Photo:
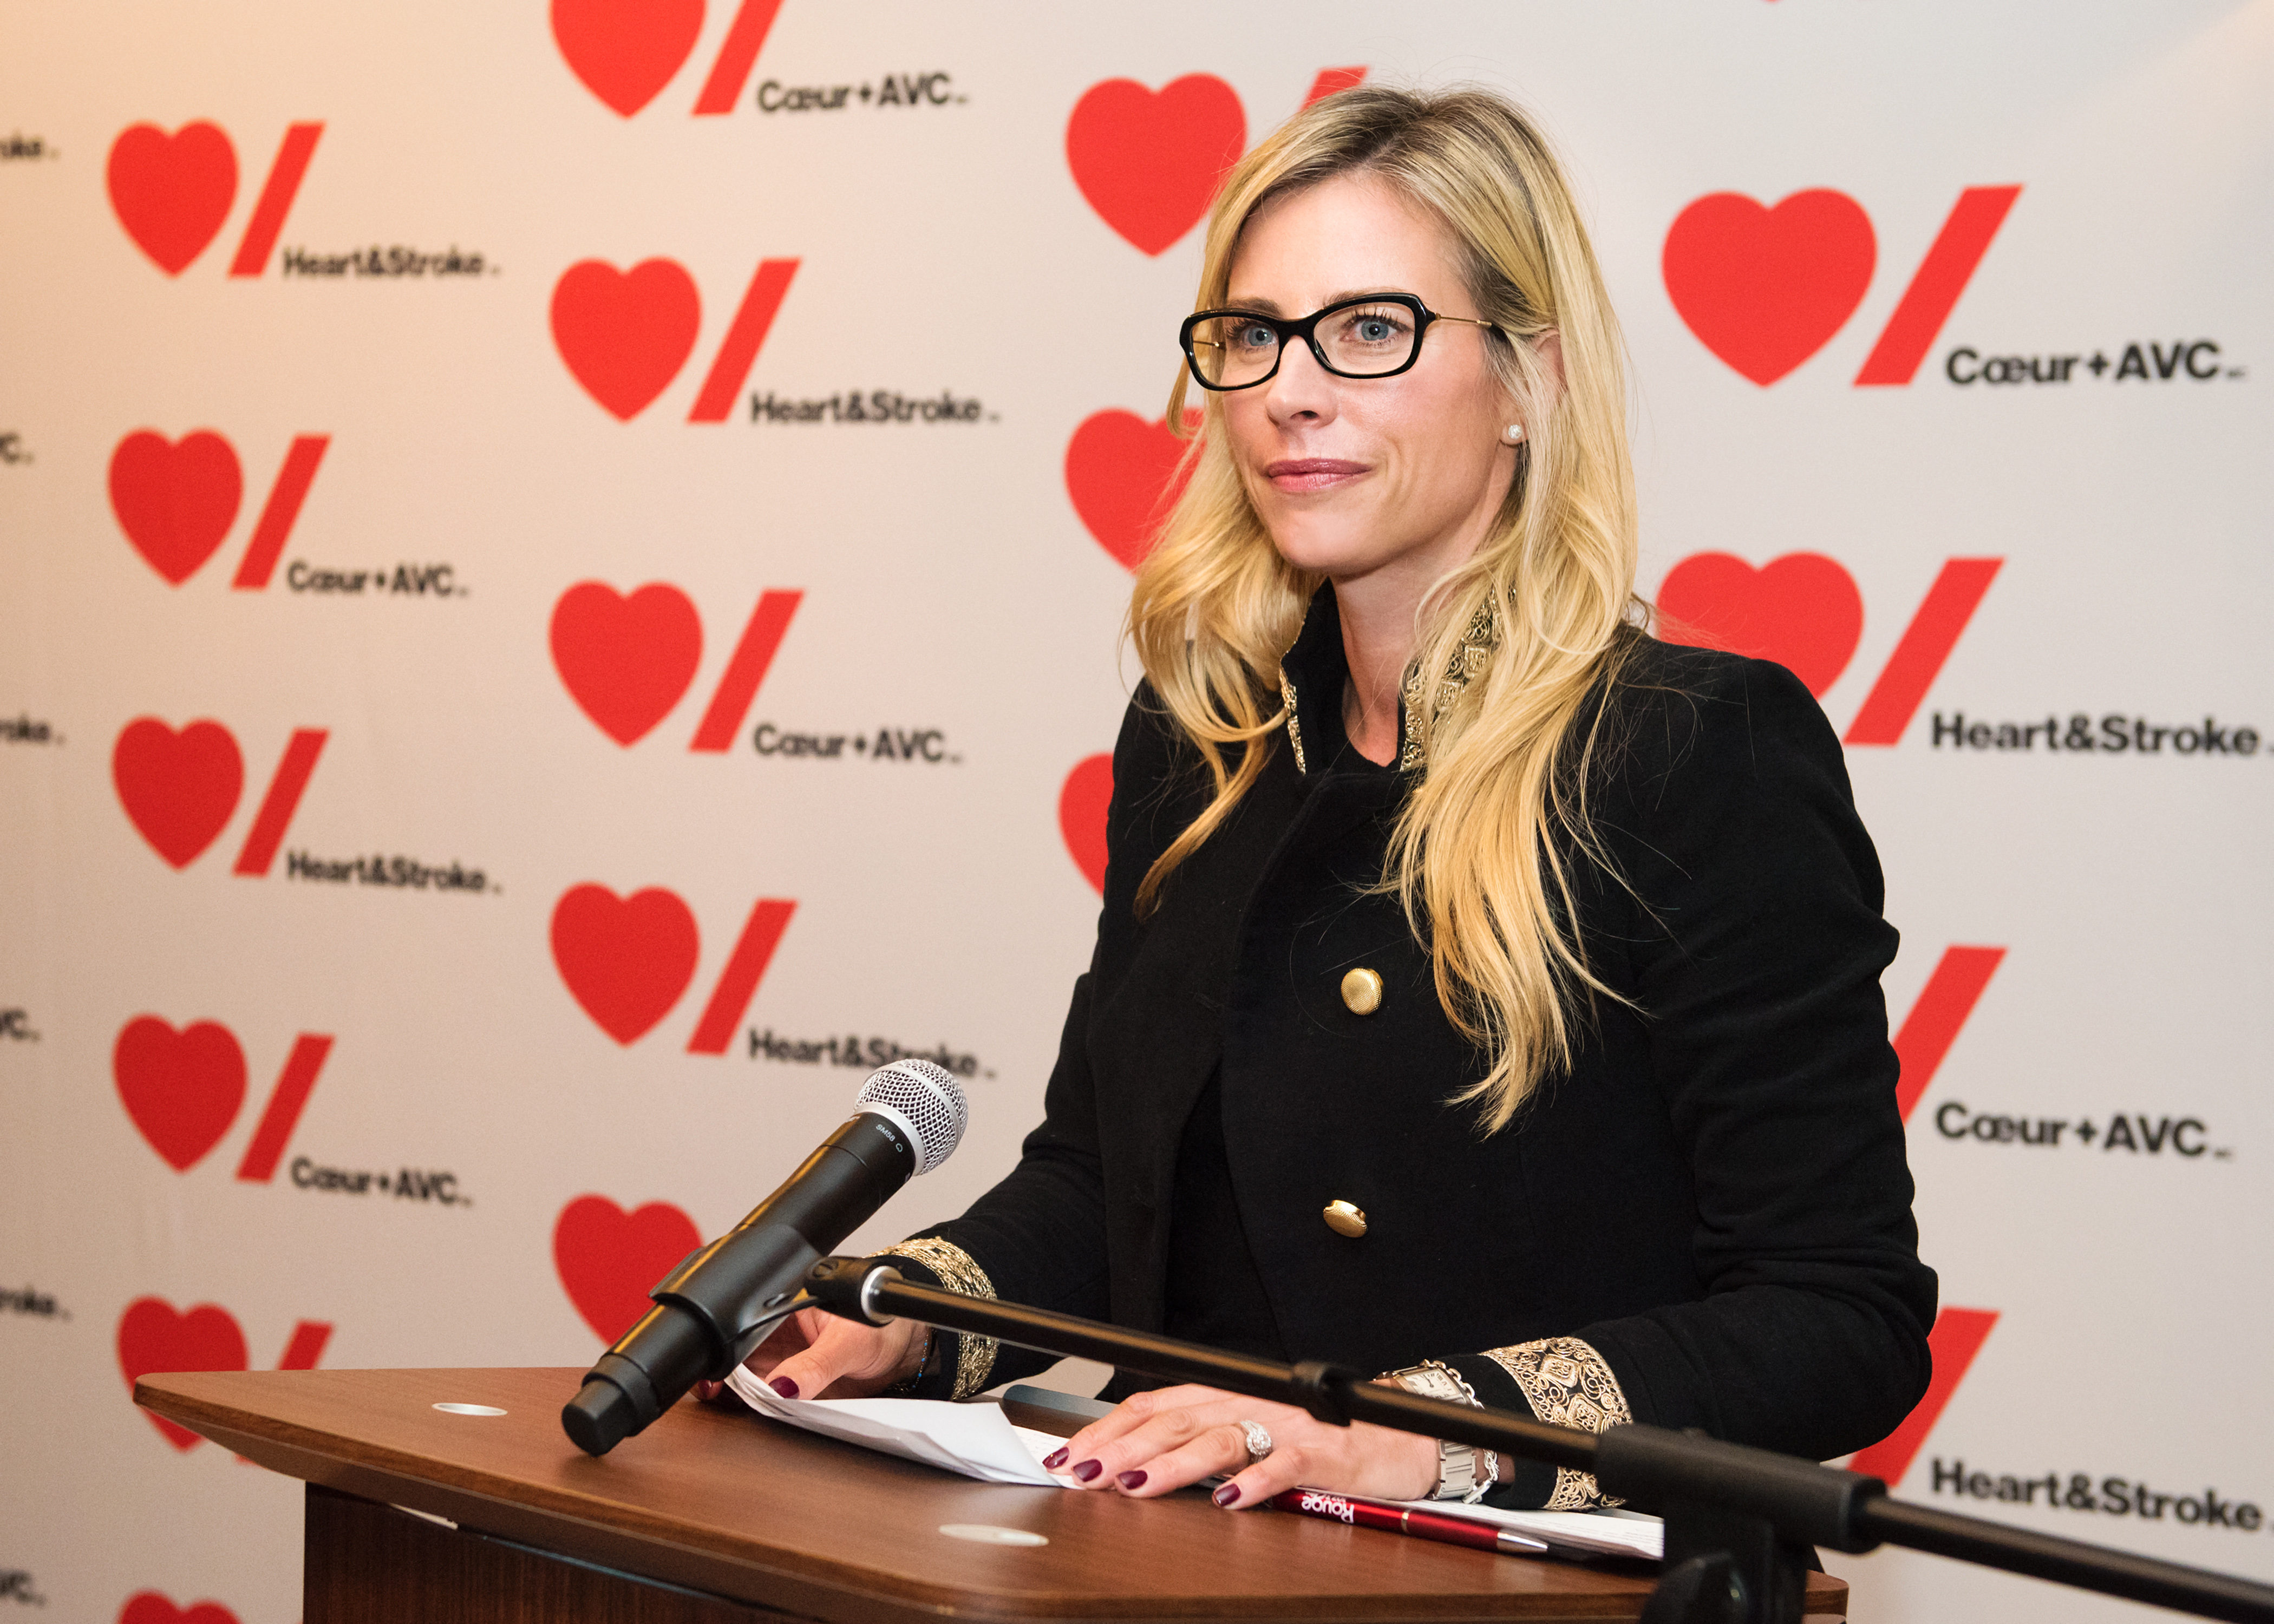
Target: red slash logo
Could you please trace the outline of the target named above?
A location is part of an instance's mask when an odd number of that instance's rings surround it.
[[[1766,387],[1796,369],[1832,340],[1861,303],[1876,269],[1877,243],[1869,217],[1854,199],[1834,190],[1814,189],[1792,193],[1772,208],[1738,192],[1714,193],[1690,203],[1674,221],[1662,248],[1661,270],[1669,297],[1685,323],[1706,348],[1741,374]],[[1924,258],[1856,380],[1857,386],[1909,385],[2022,188],[2010,185],[1965,189]]]
[[[1814,553],[1787,554],[1758,569],[1734,555],[1708,552],[1680,560],[1662,582],[1658,598],[1668,641],[1731,650],[1785,664],[1820,697],[1843,673],[1860,638],[1864,606],[1851,575],[1834,560]],[[1900,740],[2002,565],[2002,558],[1955,558],[1946,560],[1842,738],[1849,746],[1893,746]]]
[[[621,116],[629,118],[650,102],[675,76],[695,48],[704,18],[704,0],[552,0],[551,22],[554,40],[570,70],[597,98]],[[780,0],[743,0],[725,36],[694,109],[697,116],[730,113],[739,99],[780,5]]]
[[[1906,1122],[1934,1077],[2005,955],[2005,948],[1955,945],[1946,948],[1893,1041],[1901,1066],[1897,1098],[1900,1114]]]
[[[696,345],[701,322],[701,300],[693,277],[675,260],[652,257],[621,273],[604,259],[584,259],[568,268],[555,285],[551,303],[551,327],[557,349],[572,376],[610,414],[625,422],[642,412],[675,379]],[[688,417],[690,423],[725,422],[794,277],[798,259],[764,259],[755,272]]]
[[[700,937],[693,911],[674,892],[651,887],[624,898],[599,883],[573,886],[555,904],[550,931],[553,957],[566,988],[591,1019],[620,1044],[628,1046],[645,1034],[675,1006],[694,977],[700,956]],[[793,900],[762,898],[754,905],[687,1047],[689,1054],[722,1055],[755,994],[797,906]]]
[[[180,585],[219,548],[236,519],[243,494],[243,477],[237,452],[227,439],[213,430],[196,430],[172,442],[153,429],[126,434],[114,450],[109,470],[109,495],[120,528],[137,552],[169,584]],[[330,440],[328,434],[301,434],[292,440],[273,484],[232,584],[238,590],[260,590],[268,585]]]
[[[157,718],[143,717],[127,724],[115,745],[112,761],[114,784],[124,810],[147,842],[171,867],[184,868],[211,845],[232,816],[243,786],[243,759],[235,738],[220,723],[204,718],[177,731]],[[328,737],[328,729],[296,729],[286,746],[233,869],[237,875],[259,878],[268,872]]]
[[[626,748],[644,736],[676,706],[697,675],[703,643],[700,619],[691,601],[674,585],[651,582],[625,596],[602,582],[587,581],[573,586],[556,602],[548,636],[555,668],[572,699],[603,732]],[[722,753],[731,747],[802,598],[802,590],[767,590],[754,607],[689,748],[696,753]]]
[[[219,234],[236,196],[238,169],[233,144],[220,125],[200,119],[169,135],[154,124],[138,124],[121,132],[109,151],[105,177],[114,210],[131,239],[168,275],[179,275]],[[288,127],[228,272],[231,277],[258,277],[267,266],[324,128],[322,122],[301,122]]]
[[[233,1124],[245,1094],[247,1068],[242,1049],[230,1029],[213,1021],[198,1021],[178,1031],[159,1016],[143,1015],[132,1019],[121,1029],[113,1051],[114,1080],[128,1116],[154,1151],[177,1171],[186,1171],[211,1151]],[[330,1035],[303,1034],[294,1042],[237,1172],[239,1181],[270,1183],[334,1043]]]
[[[1898,741],[2004,562],[1998,558],[1954,558],[1946,561],[1842,739],[1849,745],[1893,746]]]

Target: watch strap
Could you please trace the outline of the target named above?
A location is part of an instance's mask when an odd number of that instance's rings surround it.
[[[1439,1440],[1439,1479],[1429,1498],[1475,1503],[1498,1479],[1496,1453],[1451,1440]],[[1418,1395],[1480,1409],[1483,1406],[1469,1382],[1457,1371],[1441,1361],[1430,1360],[1389,1373],[1383,1378]]]

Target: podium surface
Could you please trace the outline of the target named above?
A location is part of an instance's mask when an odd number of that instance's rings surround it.
[[[794,1617],[835,1624],[913,1624],[916,1620],[1306,1620],[1320,1624],[1420,1624],[1424,1620],[1634,1619],[1653,1580],[1642,1566],[1588,1567],[1493,1554],[1279,1512],[1225,1513],[1196,1492],[1140,1502],[1107,1493],[985,1485],[819,1437],[733,1410],[682,1402],[604,1458],[586,1457],[562,1435],[557,1413],[582,1380],[582,1369],[409,1369],[153,1374],[136,1384],[135,1402],[264,1466],[308,1483],[306,1624],[393,1618],[718,1622]],[[1844,1616],[1846,1583],[1811,1574],[1806,1598],[1811,1620]],[[972,1524],[1048,1543],[984,1544],[940,1531]],[[436,1408],[448,1403],[505,1412],[471,1415]]]

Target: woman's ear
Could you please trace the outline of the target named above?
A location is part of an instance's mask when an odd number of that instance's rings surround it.
[[[1533,365],[1524,370],[1537,378],[1540,410],[1544,413],[1554,406],[1566,389],[1560,332],[1551,327],[1529,339],[1517,342],[1530,348]],[[1510,432],[1502,436],[1510,444],[1517,443],[1526,437],[1519,425],[1525,411],[1517,397],[1512,395],[1503,402],[1510,417]]]

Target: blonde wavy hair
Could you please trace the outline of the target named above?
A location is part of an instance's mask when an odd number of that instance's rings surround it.
[[[1392,831],[1382,888],[1399,895],[1416,939],[1429,944],[1437,994],[1450,1020],[1491,1059],[1490,1071],[1453,1099],[1478,1102],[1484,1132],[1503,1128],[1541,1081],[1570,1068],[1586,1000],[1618,995],[1590,970],[1577,935],[1571,866],[1581,854],[1603,860],[1586,813],[1586,786],[1605,712],[1587,703],[1637,643],[1636,517],[1621,339],[1590,243],[1557,161],[1527,117],[1499,94],[1474,88],[1430,94],[1363,86],[1309,105],[1231,169],[1210,214],[1196,309],[1222,307],[1244,227],[1268,203],[1338,175],[1375,177],[1437,219],[1454,246],[1496,371],[1528,430],[1517,477],[1489,531],[1472,557],[1435,585],[1420,608],[1405,695],[1420,728],[1427,768]],[[1216,831],[1259,777],[1285,718],[1278,670],[1321,579],[1283,560],[1248,500],[1227,446],[1220,396],[1209,395],[1195,430],[1186,425],[1187,375],[1178,372],[1167,419],[1193,439],[1183,462],[1189,480],[1136,575],[1128,628],[1147,678],[1212,776],[1214,799],[1156,861],[1137,891],[1139,916],[1150,915],[1171,874]],[[1561,335],[1562,387],[1537,345],[1550,332]]]

